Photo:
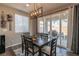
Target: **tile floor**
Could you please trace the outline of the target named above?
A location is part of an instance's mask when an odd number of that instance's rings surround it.
[[[56,52],[57,54],[55,55],[60,56],[77,56],[77,55],[67,51],[66,49],[57,47],[56,49],[57,51]],[[24,56],[24,52],[23,54],[20,47],[19,49],[14,50],[15,54],[18,56]],[[37,55],[36,54],[36,56],[37,56]]]

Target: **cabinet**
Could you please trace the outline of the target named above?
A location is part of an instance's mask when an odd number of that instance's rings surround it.
[[[0,53],[6,52],[5,51],[5,35],[0,35]]]

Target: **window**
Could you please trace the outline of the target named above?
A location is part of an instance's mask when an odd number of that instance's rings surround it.
[[[47,32],[50,32],[50,21],[47,21]]]
[[[38,22],[38,31],[39,33],[43,33],[44,25],[44,23],[41,17],[40,19],[39,17]]]
[[[16,14],[15,15],[15,32],[29,32],[29,18],[28,17]]]

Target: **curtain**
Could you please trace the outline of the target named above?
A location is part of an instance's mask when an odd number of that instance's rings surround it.
[[[79,5],[75,5],[77,6],[74,6],[74,13],[73,26],[73,30],[72,43],[72,51],[77,54],[79,54]]]

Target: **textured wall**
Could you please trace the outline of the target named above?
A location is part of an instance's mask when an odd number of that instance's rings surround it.
[[[2,10],[3,12],[4,10],[5,15],[8,14],[14,15],[13,16],[12,27],[12,31],[9,31],[9,26],[7,21],[7,27],[4,29],[0,28],[0,35],[3,34],[5,34],[6,38],[5,36],[6,39],[5,40],[6,47],[8,47],[16,45],[21,43],[21,41],[20,34],[22,33],[15,33],[15,13],[26,16],[26,13],[15,9],[13,8],[8,7],[6,6],[0,5],[0,15]],[[0,18],[0,20],[1,20],[1,19]]]

